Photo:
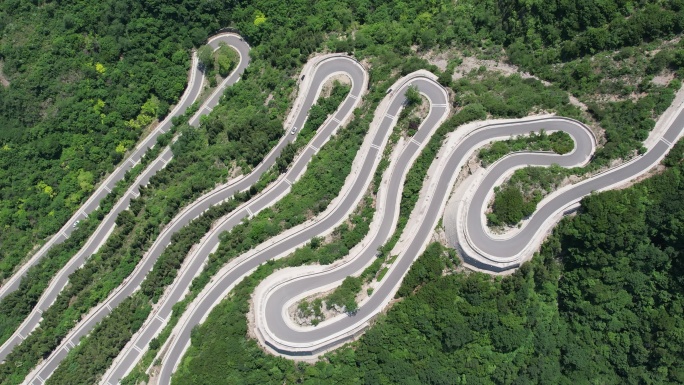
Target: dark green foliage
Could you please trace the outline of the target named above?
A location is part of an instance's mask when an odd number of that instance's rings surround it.
[[[107,337],[87,344],[80,344],[70,352],[66,359],[69,365],[61,365],[49,379],[49,384],[95,384],[99,379],[98,375],[104,372],[128,341],[132,330],[138,329],[145,321],[151,309],[144,296],[134,295],[124,300],[109,317],[109,323],[118,325],[123,324],[130,325],[130,328],[108,328],[108,323],[99,323],[91,333],[99,336],[106,332]]]
[[[513,212],[517,213],[508,219],[512,221],[517,217],[522,218],[532,215],[536,210],[536,206],[545,196],[558,188],[563,180],[569,175],[576,174],[582,174],[581,170],[573,169],[567,169],[555,164],[548,167],[535,167],[531,166],[516,170],[508,181],[501,185],[495,188],[495,203],[492,208],[492,212],[487,215],[489,225],[494,226],[499,226],[504,224],[515,225],[519,222],[509,222],[501,218],[508,217]],[[520,194],[522,201],[516,199],[516,203],[509,201],[502,196],[505,194],[511,196]],[[514,193],[510,191],[512,189],[518,191],[518,193]],[[515,207],[515,203],[522,205],[519,207]],[[505,211],[507,213],[500,213],[499,210]],[[518,210],[522,216],[517,214]]]
[[[440,244],[435,242],[430,244],[420,257],[414,262],[404,278],[400,287],[395,296],[396,298],[406,297],[410,295],[422,285],[428,282],[433,281],[440,277],[447,266],[447,260],[445,259],[446,249]]]
[[[552,151],[561,155],[570,152],[574,147],[574,143],[571,137],[566,133],[562,131],[558,131],[548,134],[544,131],[537,133],[530,133],[530,135],[522,136],[507,140],[494,142],[490,147],[480,150],[478,156],[482,162],[484,167],[486,167],[509,153],[519,151]]]

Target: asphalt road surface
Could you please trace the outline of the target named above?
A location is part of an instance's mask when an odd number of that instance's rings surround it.
[[[339,343],[334,336],[354,325],[369,312],[374,312],[376,308],[374,301],[381,298],[383,292],[373,293],[370,302],[362,307],[354,316],[341,318],[338,322],[304,330],[291,328],[282,315],[287,313],[285,307],[288,301],[300,294],[318,288],[331,282],[341,282],[348,276],[358,274],[376,258],[377,250],[384,245],[394,232],[398,218],[401,194],[394,193],[402,190],[405,177],[420,151],[419,144],[428,141],[440,122],[449,113],[447,95],[438,83],[424,79],[412,82],[428,99],[432,107],[429,114],[392,166],[390,177],[387,185],[380,188],[387,189],[386,200],[382,202],[381,216],[373,219],[381,222],[376,226],[379,230],[368,240],[364,240],[365,246],[359,255],[337,268],[323,273],[297,278],[277,286],[276,290],[270,291],[264,306],[256,311],[265,310],[264,318],[267,325],[257,324],[262,334],[267,334],[272,338],[266,338],[267,343],[274,340],[280,341],[278,345],[270,344],[274,350],[290,355],[302,355],[311,354],[328,347],[330,342]],[[393,100],[390,114],[395,115],[399,113],[405,99],[401,94]],[[390,121],[385,119],[382,130],[391,130]],[[383,285],[382,289],[386,289],[391,285]],[[316,347],[309,348],[310,343]],[[383,282],[390,281],[384,278]]]

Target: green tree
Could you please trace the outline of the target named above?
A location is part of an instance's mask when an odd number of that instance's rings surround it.
[[[416,86],[411,86],[409,87],[408,87],[405,93],[406,101],[406,107],[411,107],[417,105],[418,105],[422,102],[422,98]]]
[[[197,52],[199,61],[203,66],[207,70],[213,70],[214,67],[213,50],[209,45],[204,45],[199,48]]]

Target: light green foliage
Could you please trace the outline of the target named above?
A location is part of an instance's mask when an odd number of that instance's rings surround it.
[[[255,26],[259,26],[266,22],[267,18],[265,16],[263,12],[257,10],[257,11],[254,12],[254,19],[253,23]]]
[[[327,296],[325,300],[327,308],[331,309],[334,307],[343,308],[346,313],[354,313],[358,308],[355,298],[357,293],[361,291],[362,282],[360,278],[350,276],[345,279],[340,286]]]
[[[416,86],[412,86],[407,89],[405,94],[406,98],[406,107],[411,107],[420,104],[422,100],[422,98]]]
[[[205,69],[213,69],[213,49],[208,45],[202,45],[197,51],[199,62],[203,65]]]

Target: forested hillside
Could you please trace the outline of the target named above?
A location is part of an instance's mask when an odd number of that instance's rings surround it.
[[[90,193],[95,185],[136,143],[146,125],[155,119],[164,117],[185,88],[189,64],[189,49],[205,40],[208,32],[218,28],[219,7],[205,6],[202,12],[189,13],[180,8],[145,2],[111,0],[94,2],[45,2],[5,1],[0,4],[0,57],[5,75],[11,83],[9,87],[0,87],[0,228],[0,278],[5,278],[38,240],[55,233]],[[177,17],[158,17],[172,14]]]
[[[402,216],[406,218],[443,136],[464,122],[491,117],[520,117],[539,110],[596,121],[606,135],[592,168],[635,154],[660,113],[671,103],[684,69],[684,0],[626,2],[620,1],[415,0],[235,1],[176,0],[32,1],[7,0],[0,4],[0,60],[3,80],[0,90],[0,276],[4,280],[38,242],[56,231],[145,132],[145,125],[164,117],[185,88],[191,47],[198,47],[220,27],[236,27],[252,47],[253,61],[239,84],[227,91],[224,101],[197,131],[181,125],[183,136],[173,147],[176,157],[131,206],[107,245],[76,277],[80,285],[70,287],[49,314],[53,326],[31,336],[41,344],[23,344],[0,369],[0,376],[13,384],[58,343],[70,325],[124,279],[161,228],[184,205],[240,167],[244,171],[257,164],[278,138],[299,67],[316,51],[347,52],[370,65],[371,89],[367,104],[347,132],[336,139],[290,201],[307,202],[266,212],[258,220],[276,219],[286,227],[302,222],[312,206],[319,213],[336,194],[376,105],[393,79],[422,67],[430,69],[453,91],[455,115],[438,133],[409,173],[402,199]],[[592,196],[584,201],[581,214],[562,223],[541,254],[511,277],[493,280],[480,274],[439,276],[449,254],[434,244],[419,261],[400,291],[405,297],[358,342],[315,365],[296,364],[264,354],[246,335],[247,298],[259,275],[239,286],[234,297],[223,302],[193,337],[192,356],[183,361],[177,383],[445,383],[675,383],[684,381],[683,352],[681,229],[681,152],[668,159],[670,170],[631,189]],[[97,346],[123,346],[182,261],[187,251],[209,225],[205,217],[181,236],[160,276],[91,336],[52,382],[66,383],[98,377],[116,353],[115,349],[93,361]],[[225,239],[206,271],[192,284],[194,296],[222,263],[282,229],[247,223]],[[57,262],[3,303],[2,335],[9,335],[39,295],[39,283],[59,268]],[[482,68],[458,80],[453,72],[465,56],[509,62],[553,84],[547,87],[536,80],[501,76]],[[586,114],[568,103],[568,92],[590,106]],[[440,69],[426,60],[444,53],[447,64]],[[278,167],[285,169],[296,149],[290,148]],[[312,250],[308,258],[292,264],[321,260]],[[210,215],[232,210],[234,200]]]

